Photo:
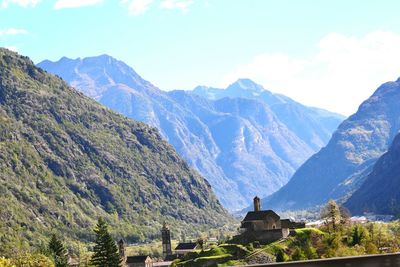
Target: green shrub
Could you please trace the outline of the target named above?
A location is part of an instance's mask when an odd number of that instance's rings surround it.
[[[54,265],[53,261],[49,258],[42,254],[37,254],[24,253],[17,255],[17,257],[13,259],[12,258],[12,263],[17,267],[54,267]]]
[[[16,267],[13,263],[11,259],[7,259],[3,257],[0,257],[0,267]]]
[[[288,255],[282,250],[278,250],[277,254],[276,255],[276,262],[285,262],[289,260],[290,259]]]

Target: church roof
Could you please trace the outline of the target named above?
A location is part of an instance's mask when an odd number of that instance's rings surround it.
[[[191,250],[196,249],[197,245],[197,243],[193,242],[189,242],[187,243],[179,243],[175,249],[176,250]]]
[[[248,212],[244,219],[243,218],[243,222],[248,221],[252,221],[263,220],[271,216],[278,220],[280,219],[280,216],[273,211],[271,210],[264,210],[262,211],[252,211]]]
[[[146,255],[144,256],[128,256],[126,260],[126,263],[141,263],[145,262],[148,258],[152,259],[148,256]]]

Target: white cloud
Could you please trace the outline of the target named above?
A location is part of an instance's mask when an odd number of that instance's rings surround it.
[[[54,8],[56,10],[68,8],[78,8],[87,6],[91,6],[99,4],[103,2],[103,0],[59,0],[55,3]]]
[[[272,91],[287,95],[305,104],[322,107],[348,115],[355,112],[360,103],[370,96],[378,86],[384,82],[397,79],[400,75],[400,34],[389,32],[372,32],[360,38],[334,33],[328,35],[320,40],[315,53],[309,57],[299,58],[284,54],[264,54],[256,56],[250,63],[239,66],[233,72],[226,75],[222,80],[220,85],[225,86],[239,78],[250,78],[262,84]]]
[[[137,15],[141,15],[145,13],[153,2],[153,0],[121,0],[122,4],[129,6],[128,7],[129,14],[137,16]]]
[[[29,33],[24,29],[10,28],[7,29],[0,29],[0,36],[13,35],[21,35]]]
[[[163,9],[180,9],[183,11],[187,11],[188,7],[192,4],[193,4],[193,0],[162,0],[160,6]]]
[[[39,5],[40,0],[3,0],[1,4],[1,5],[3,8],[7,8],[10,4],[13,4],[18,5],[25,8],[30,7],[35,7],[38,3]]]

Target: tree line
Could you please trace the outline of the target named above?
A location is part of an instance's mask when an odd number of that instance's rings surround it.
[[[41,249],[36,253],[33,254],[25,252],[8,259],[0,256],[0,267],[67,267],[70,265],[68,251],[60,236],[53,233],[46,247]],[[94,244],[93,252],[88,263],[89,266],[98,267],[118,267],[122,266],[122,259],[120,256],[118,248],[116,244],[108,230],[108,226],[103,218],[99,218],[94,230],[96,237]]]

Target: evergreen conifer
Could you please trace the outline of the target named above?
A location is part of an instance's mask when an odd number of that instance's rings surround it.
[[[122,262],[119,253],[118,248],[115,242],[112,238],[108,231],[108,227],[105,221],[100,217],[96,226],[94,230],[96,237],[94,249],[94,253],[91,259],[91,264],[95,266],[102,267],[120,267]]]
[[[64,267],[68,266],[68,262],[67,251],[64,246],[61,240],[54,234],[53,234],[50,240],[48,245],[48,249],[50,253],[54,260],[55,266],[58,267]]]

